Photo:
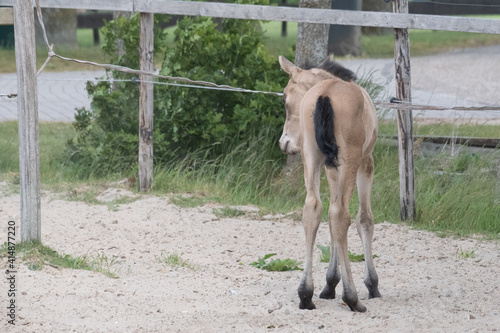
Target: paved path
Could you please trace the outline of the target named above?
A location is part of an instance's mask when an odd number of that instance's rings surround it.
[[[38,79],[39,121],[59,121],[70,122],[74,121],[75,109],[83,107],[90,108],[90,100],[85,89],[86,82],[105,75],[105,70],[99,71],[59,72],[42,72]],[[15,98],[10,98],[0,97],[0,121],[13,120],[17,120],[17,102]],[[11,74],[0,74],[0,94],[7,94],[17,92],[17,76],[15,72]]]
[[[457,50],[442,54],[422,57],[415,57],[411,58],[412,82],[412,97],[414,103],[451,107],[456,106],[471,106],[500,105],[500,45],[495,46]],[[86,82],[105,75],[105,70],[95,71],[65,72],[59,73],[45,72],[40,75],[38,84],[39,100],[39,120],[44,121],[74,121],[75,108],[90,107],[90,102],[85,89]],[[342,64],[357,72],[361,77],[363,73],[373,72],[376,81],[386,86],[385,102],[395,95],[394,70],[394,59],[356,59],[340,61]],[[455,119],[464,122],[474,119],[482,119],[492,122],[500,122],[500,111],[467,112],[463,111],[422,111],[413,113],[416,118],[442,118]],[[16,100],[0,96],[0,121],[17,120],[17,105]],[[0,74],[0,94],[17,92],[16,73],[10,74]]]
[[[437,55],[411,58],[412,94],[412,102],[418,104],[451,107],[456,106],[500,106],[500,45],[495,46],[456,50]],[[356,59],[342,61],[343,65],[357,72],[359,77],[366,73],[374,72],[375,81],[386,85],[385,97],[386,101],[395,96],[394,65],[393,59]],[[500,122],[500,111],[414,111],[414,117],[418,118],[431,119],[441,118],[456,119],[463,122],[473,119],[484,119],[493,122]]]

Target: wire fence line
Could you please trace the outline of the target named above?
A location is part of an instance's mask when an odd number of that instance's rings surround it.
[[[0,94],[0,97],[15,98],[17,97],[17,93],[11,93],[7,94]]]
[[[82,64],[86,64],[91,65],[102,68],[120,71],[125,73],[150,76],[156,78],[187,83],[198,86],[203,86],[215,88],[222,90],[242,92],[255,93],[260,93],[270,95],[281,96],[281,93],[253,90],[236,87],[234,87],[227,85],[222,85],[216,84],[212,82],[193,80],[187,78],[181,77],[176,77],[158,74],[150,72],[134,69],[128,67],[110,64],[102,64],[90,61],[82,60],[71,58],[63,57],[53,52],[49,53],[49,57],[56,57],[66,61],[70,61]]]
[[[150,76],[157,79],[162,79],[172,81],[181,82],[184,84],[155,81],[148,81],[148,83],[167,85],[188,88],[207,89],[249,93],[256,93],[277,96],[282,96],[282,92],[272,92],[247,89],[225,85],[221,85],[206,81],[193,80],[183,77],[175,77],[134,69],[128,67],[110,64],[103,64],[95,62],[65,57],[57,54],[53,50],[53,44],[49,44],[44,24],[39,0],[35,0],[38,20],[41,26],[45,43],[48,49],[48,56],[44,63],[37,72],[37,76],[42,72],[52,57],[55,57],[65,61],[75,62],[81,64],[86,64],[106,69],[120,71],[125,73]],[[453,110],[458,111],[500,111],[500,106],[484,106],[476,107],[456,106],[452,107],[429,105],[421,105],[408,102],[396,101],[392,98],[391,102],[375,101],[374,104],[382,108],[409,111],[415,110],[420,111],[428,110],[441,111]],[[98,79],[94,81],[124,82],[127,81],[137,83],[142,82],[135,77],[130,80],[114,80],[116,79],[106,80]],[[0,94],[0,97],[14,98],[18,96],[15,92],[6,94]],[[64,79],[69,81],[70,79]]]
[[[471,107],[467,106],[456,106],[450,107],[446,106],[426,105],[417,104],[399,101],[390,102],[378,101],[374,101],[375,105],[381,108],[390,109],[409,110],[424,111],[428,110],[439,111],[447,111],[451,110],[462,111],[500,111],[500,106],[475,106]],[[195,81],[186,79],[197,84],[182,84],[169,82],[153,81],[154,82],[148,81],[150,83],[161,85],[173,86],[186,88],[203,89],[227,91],[232,92],[255,93],[262,93],[275,96],[281,96],[284,94],[280,92],[273,92],[250,90],[251,89],[236,88],[225,85],[219,85],[204,81]],[[141,80],[137,77],[133,77],[130,79],[96,79],[46,78],[38,78],[39,81],[80,81],[107,82],[111,83],[118,82],[128,82],[140,84]],[[0,97],[14,98],[18,95],[14,93],[7,94],[0,94]],[[164,79],[164,76],[153,73],[156,78]],[[208,83],[211,85],[200,85],[203,83]],[[114,67],[116,65],[110,65]]]

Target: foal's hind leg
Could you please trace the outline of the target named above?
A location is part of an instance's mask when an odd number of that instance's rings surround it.
[[[330,187],[330,192],[331,198],[329,212],[329,218],[331,237],[334,247],[337,251],[343,287],[343,291],[342,300],[349,306],[352,311],[365,312],[366,308],[359,300],[352,276],[351,268],[348,253],[347,235],[349,227],[351,223],[349,212],[349,202],[352,196],[356,182],[356,171],[359,166],[351,161],[347,161],[346,163],[340,166],[338,171],[334,170],[327,170],[327,175]],[[336,262],[331,262],[334,282],[336,277]],[[325,293],[328,293],[327,285]]]
[[[301,281],[299,285],[298,292],[300,300],[299,309],[316,309],[312,299],[314,288],[312,273],[312,267],[314,246],[317,232],[320,223],[322,208],[319,192],[320,185],[321,163],[315,156],[311,156],[305,152],[303,157],[304,163],[304,175],[307,193],[305,203],[303,210],[303,224],[306,240],[306,255],[304,269]]]
[[[369,298],[382,297],[378,289],[378,276],[375,269],[372,252],[372,244],[374,228],[374,224],[370,201],[370,196],[373,173],[373,159],[371,155],[364,158],[357,174],[357,182],[359,201],[359,209],[356,220],[357,229],[362,241],[364,249],[365,263],[366,264],[365,271],[364,282],[369,292]]]
[[[330,248],[330,259],[328,269],[326,275],[326,280],[327,284],[326,285],[319,296],[320,298],[325,299],[334,299],[336,295],[335,289],[341,278],[339,267],[338,257],[338,253],[336,245],[332,237]],[[330,231],[332,234],[332,224],[330,224]]]

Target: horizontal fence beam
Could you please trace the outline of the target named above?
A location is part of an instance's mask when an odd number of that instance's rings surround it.
[[[249,5],[228,4],[222,3],[196,2],[154,0],[136,1],[134,8],[137,11],[149,11],[157,13],[184,15],[220,17],[243,19],[300,22],[330,24],[397,28],[420,29],[440,30],[500,34],[500,20],[460,17],[447,17],[431,15],[399,14],[384,12],[372,12],[340,10],[301,8]]]
[[[134,12],[134,0],[39,0],[41,8],[53,8],[76,9],[100,10],[121,11],[125,11]],[[0,6],[12,6],[16,0],[0,0]],[[33,7],[37,6],[35,0],[33,0]]]
[[[280,21],[315,23],[345,25],[414,29],[456,31],[495,34],[500,34],[500,20],[463,17],[452,17],[432,15],[408,14],[400,14],[385,12],[374,12],[339,10],[250,5],[246,5],[206,2],[158,0],[81,0],[77,1],[63,0],[40,0],[40,6],[48,8],[59,8],[105,10],[127,11],[179,15],[219,17],[242,19]],[[0,0],[0,6],[12,6],[15,0]]]
[[[13,9],[11,8],[0,8],[0,25],[13,25],[14,23]]]
[[[470,146],[477,147],[490,148],[494,149],[500,146],[500,138],[482,138],[478,137],[446,136],[415,135],[413,135],[413,141],[415,142],[420,141],[439,144],[445,145],[446,144],[457,144]],[[379,135],[379,138],[398,140],[398,135]]]

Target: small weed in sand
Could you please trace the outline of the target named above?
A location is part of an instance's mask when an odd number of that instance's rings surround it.
[[[91,205],[99,204],[96,198],[99,192],[99,189],[97,185],[89,186],[85,185],[80,187],[75,187],[71,189],[60,198],[64,200],[75,201],[79,201],[84,202]]]
[[[304,270],[299,267],[302,263],[302,262],[296,260],[290,259],[274,259],[268,262],[266,261],[277,253],[271,253],[266,255],[262,258],[258,259],[258,261],[250,263],[250,265],[255,267],[261,269],[269,271],[283,271]]]
[[[109,202],[106,203],[106,204],[109,211],[118,211],[118,209],[119,205],[118,205],[113,201]]]
[[[187,268],[193,270],[197,269],[195,268],[197,267],[193,265],[186,260],[182,259],[177,253],[172,253],[167,256],[164,252],[160,252],[160,256],[155,256],[157,262],[164,264],[171,267],[175,269],[180,268]]]
[[[170,201],[174,204],[182,208],[191,208],[195,207],[202,206],[207,202],[204,197],[196,196],[173,196],[175,197],[171,197]]]
[[[80,269],[99,272],[109,277],[115,278],[119,277],[116,274],[110,271],[110,266],[115,263],[116,258],[110,260],[103,254],[96,256],[98,257],[82,256],[74,257],[68,254],[64,255],[58,253],[51,248],[37,241],[30,241],[16,244],[16,257],[26,264],[30,270],[37,271],[42,270],[46,264],[47,265],[57,268],[61,268]],[[7,255],[8,246],[6,242],[0,248],[0,255]]]
[[[330,246],[323,246],[318,244],[317,246],[320,250],[321,252],[321,256],[320,261],[323,262],[328,263],[330,260]],[[358,254],[352,253],[348,251],[349,256],[349,260],[352,262],[360,262],[365,260],[364,254]],[[377,258],[378,256],[373,254],[373,258]]]
[[[320,249],[321,253],[320,261],[325,263],[329,263],[330,259],[330,246],[325,246],[317,244],[317,248]]]
[[[475,258],[476,256],[475,250],[469,251],[464,251],[460,249],[457,249],[457,253],[456,255],[457,259],[464,259],[471,258]]]
[[[245,212],[241,210],[234,208],[228,207],[224,207],[222,208],[213,208],[212,211],[218,218],[232,218],[241,216],[245,215]]]
[[[94,256],[86,256],[87,260],[90,261],[90,265],[93,271],[99,272],[109,277],[114,278],[118,278],[117,274],[110,269],[115,264],[118,257],[114,255],[109,257],[103,253],[101,253]]]

